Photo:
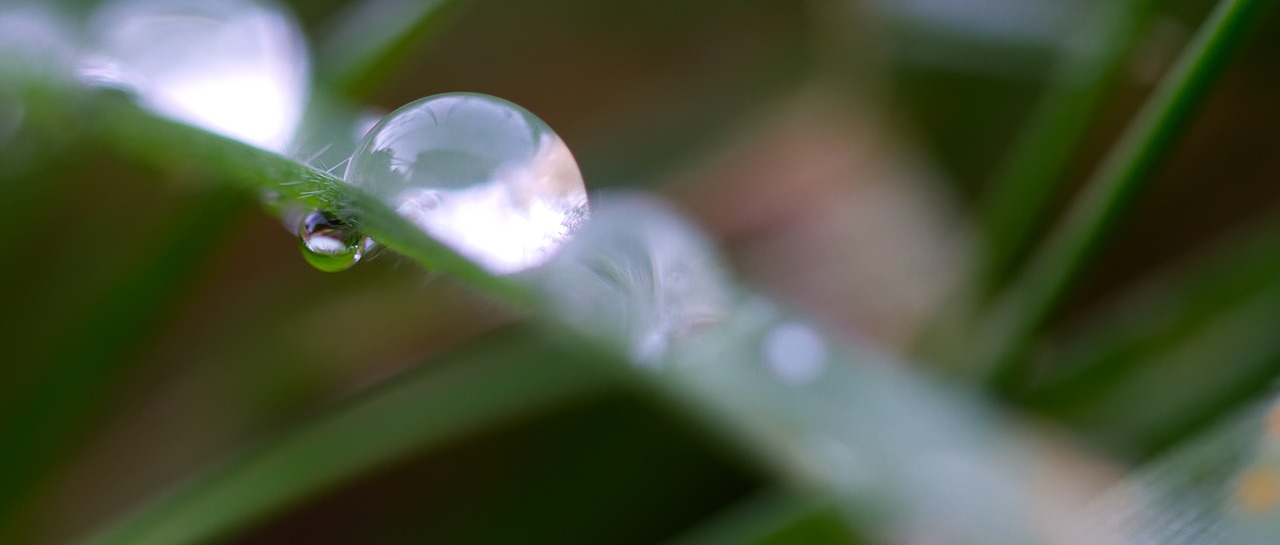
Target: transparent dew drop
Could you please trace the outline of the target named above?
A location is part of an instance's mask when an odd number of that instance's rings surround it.
[[[665,359],[675,344],[723,320],[735,299],[733,284],[709,241],[691,224],[657,200],[640,196],[623,196],[601,200],[590,219],[548,264],[526,276],[540,289],[565,321],[589,334],[611,341],[624,343],[634,362],[653,367]]]
[[[299,125],[309,90],[308,54],[298,24],[285,10],[265,0],[229,0],[211,3],[197,0],[118,0],[106,3],[95,14],[90,24],[91,50],[79,61],[78,75],[87,85],[124,90],[135,95],[141,106],[166,117],[200,127],[271,151],[284,152]]]
[[[587,196],[580,171],[567,146],[544,122],[519,106],[491,96],[469,93],[448,93],[420,99],[389,114],[365,135],[347,167],[345,180],[382,201],[431,236],[497,274],[513,273],[544,263],[588,214]]]
[[[340,272],[348,269],[361,260],[374,246],[373,240],[366,237],[356,229],[321,211],[313,211],[305,216],[300,222],[298,234],[302,253],[307,262],[319,270],[326,272]]]

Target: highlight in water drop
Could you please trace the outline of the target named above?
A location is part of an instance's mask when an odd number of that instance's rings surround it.
[[[580,171],[567,146],[543,121],[519,106],[495,97],[471,93],[448,93],[420,99],[393,112],[377,124],[361,141],[346,170],[346,181],[376,197],[430,235],[498,275],[512,273],[541,264],[550,257],[587,214],[587,196]]]
[[[321,211],[313,211],[305,216],[300,223],[299,230],[300,249],[306,261],[319,270],[326,272],[340,272],[348,269],[358,262],[375,247],[373,241],[354,228]]]
[[[297,22],[281,8],[265,0],[227,0],[213,3],[196,0],[115,0],[99,9],[91,24],[93,48],[79,64],[80,79],[93,86],[121,89],[136,94],[140,105],[159,114],[273,151],[284,151],[300,122],[309,90],[308,54]]]

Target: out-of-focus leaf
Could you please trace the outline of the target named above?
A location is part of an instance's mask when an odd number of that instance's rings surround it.
[[[458,352],[435,368],[410,374],[359,396],[197,478],[84,541],[90,544],[160,545],[208,542],[347,480],[406,455],[460,437],[608,392],[617,375],[568,353],[548,350],[548,342],[537,335],[523,334]]]
[[[763,493],[746,501],[715,517],[667,545],[770,545],[801,544],[805,545],[836,544],[847,545],[859,542],[839,519],[839,513],[830,503],[796,498],[786,493],[773,491]]]
[[[1151,0],[1103,2],[1090,26],[1078,35],[1053,73],[1047,88],[1024,128],[1014,141],[1012,149],[991,181],[984,198],[983,221],[988,239],[980,276],[984,291],[988,291],[1004,279],[1040,225],[1046,206],[1064,180],[1063,172],[1079,146],[1080,140],[1140,38],[1153,9]]]
[[[1245,464],[1236,464],[1228,467],[1244,466],[1230,479],[1222,479],[1228,486],[1220,511],[1225,527],[1225,534],[1229,543],[1241,545],[1261,545],[1273,543],[1280,528],[1280,447],[1280,406],[1273,400],[1267,412],[1253,411],[1254,418],[1242,419],[1248,426],[1253,445],[1250,449],[1238,449],[1251,451]]]
[[[318,75],[325,89],[352,98],[366,95],[383,82],[418,43],[428,38],[453,17],[456,11],[462,8],[466,0],[360,0],[352,3],[334,17],[325,33],[318,52]]]
[[[1250,408],[1235,413],[1177,448],[1142,466],[1091,503],[1085,515],[1098,527],[1107,529],[1125,538],[1127,543],[1158,543],[1162,545],[1200,545],[1208,543],[1221,543],[1226,533],[1226,515],[1233,497],[1233,477],[1246,463],[1258,435],[1260,411]]]
[[[1084,191],[1022,273],[993,308],[978,336],[972,367],[981,370],[994,390],[1008,392],[1024,378],[1027,349],[1071,284],[1138,191],[1145,185],[1190,121],[1233,53],[1242,45],[1250,27],[1271,1],[1267,0],[1222,0],[1174,65],[1088,183]]]
[[[180,294],[211,259],[225,230],[242,208],[243,201],[239,194],[220,188],[195,198],[189,205],[175,212],[169,224],[138,252],[145,257],[119,274],[110,284],[101,301],[96,301],[71,329],[62,335],[56,352],[35,373],[30,385],[6,405],[8,413],[0,431],[8,438],[4,464],[0,464],[0,502],[11,507],[5,512],[10,518],[19,514],[32,484],[43,477],[92,418],[105,393],[131,368],[124,364],[147,331],[160,325]],[[8,533],[15,521],[6,517],[0,525]]]
[[[1240,405],[1267,387],[1267,380],[1280,366],[1280,345],[1262,324],[1272,323],[1280,313],[1280,228],[1274,221],[1250,228],[1227,243],[1225,250],[1213,252],[1161,278],[1150,280],[1141,292],[1089,320],[1087,329],[1068,341],[1045,365],[1053,371],[1020,396],[1027,405],[1080,429],[1114,451],[1131,456],[1147,456],[1171,444]]]

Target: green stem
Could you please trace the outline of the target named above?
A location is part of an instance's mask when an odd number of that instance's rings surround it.
[[[834,503],[812,498],[800,499],[782,491],[768,490],[733,506],[726,512],[714,517],[666,545],[762,545],[788,543],[847,545],[862,542],[851,534],[847,525],[842,521]]]
[[[1140,379],[1132,374],[1161,350],[1197,334],[1214,321],[1236,313],[1276,286],[1280,277],[1280,225],[1279,216],[1270,215],[1266,221],[1214,246],[1222,248],[1166,274],[1144,280],[1141,292],[1117,302],[1088,320],[1084,330],[1066,336],[1059,356],[1045,367],[1058,371],[1038,381],[1019,396],[1024,402],[1042,410],[1055,411],[1069,410],[1072,405],[1087,402],[1088,397],[1116,382]]]
[[[534,335],[525,334],[499,342],[488,342],[420,371],[369,392],[228,462],[83,541],[85,545],[173,545],[211,542],[360,475],[414,452],[553,410],[592,395],[607,393],[616,376],[578,361],[561,351],[544,358],[551,345]]]
[[[222,190],[206,193],[175,215],[175,221],[159,231],[159,237],[139,254],[150,258],[120,273],[101,303],[90,307],[84,318],[60,339],[60,349],[40,368],[34,383],[23,389],[20,397],[9,405],[11,418],[4,422],[5,463],[0,465],[0,503],[10,507],[0,519],[0,533],[11,533],[30,489],[57,464],[70,443],[91,422],[106,393],[134,366],[127,364],[141,338],[171,312],[179,292],[188,288],[218,250],[217,242],[224,239],[227,228],[242,209],[243,200],[237,192]]]
[[[327,38],[318,49],[318,77],[324,84],[324,88],[340,92],[348,98],[366,96],[392,74],[394,70],[420,42],[438,34],[441,27],[450,21],[466,2],[459,0],[363,0],[351,4],[337,16],[324,34]]]
[[[1182,133],[1232,55],[1242,44],[1249,25],[1257,19],[1270,0],[1221,0],[1215,9],[1087,185],[1086,189],[1051,235],[1045,247],[1034,255],[1028,267],[993,310],[980,339],[978,364],[985,368],[990,385],[998,391],[1008,391],[1021,377],[1025,353],[1048,317],[1128,204],[1149,179]]]
[[[295,162],[282,156],[141,111],[136,105],[97,96],[94,117],[101,120],[102,138],[127,154],[149,160],[158,165],[171,167],[176,163],[193,163],[203,165],[223,176],[221,180],[254,192],[272,191],[290,199],[335,212],[348,222],[359,227],[385,247],[411,258],[428,269],[448,275],[515,306],[532,302],[531,294],[511,278],[491,275],[481,267],[425,234],[414,225],[371,197],[330,174]],[[183,150],[183,155],[174,158],[173,150]]]
[[[1054,73],[1048,89],[1032,114],[1029,123],[1015,141],[1013,150],[992,180],[982,208],[988,242],[977,276],[981,291],[988,294],[1006,278],[1042,223],[1047,205],[1059,190],[1064,178],[1063,174],[1096,112],[1123,69],[1151,12],[1152,0],[1136,0],[1104,3],[1099,16],[1100,23],[1092,26],[1074,42],[1075,46]]]

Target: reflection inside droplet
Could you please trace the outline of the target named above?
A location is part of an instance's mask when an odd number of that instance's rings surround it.
[[[564,319],[581,330],[610,341],[621,340],[635,361],[649,366],[661,362],[675,342],[723,318],[734,299],[733,284],[710,243],[695,228],[660,202],[646,197],[628,196],[604,201],[593,210],[592,217],[546,266],[529,275]]]
[[[123,89],[136,93],[141,105],[163,115],[273,151],[284,151],[298,126],[308,91],[308,60],[302,36],[294,20],[278,7],[252,0],[232,0],[224,2],[200,2],[193,0],[122,0],[105,5],[96,15],[91,26],[95,40],[94,50],[82,60],[78,74],[89,84]]]
[[[425,232],[493,272],[503,274],[516,272],[544,262],[587,214],[587,196],[578,167],[566,145],[545,123],[521,107],[494,97],[468,93],[450,93],[420,99],[388,115],[364,137],[347,168],[347,181],[382,200]]]
[[[823,372],[827,364],[828,357],[826,344],[819,333],[809,326],[798,322],[791,322],[774,327],[765,337],[762,346],[764,360],[774,375],[784,383],[796,386],[805,385],[817,379]]]
[[[307,262],[319,270],[326,272],[338,272],[348,269],[358,262],[373,246],[373,242],[357,230],[335,218],[320,211],[312,211],[301,220],[298,233],[301,252]]]

